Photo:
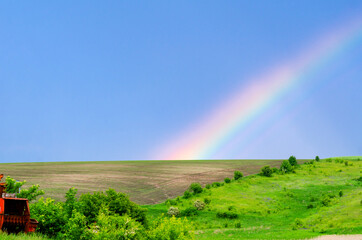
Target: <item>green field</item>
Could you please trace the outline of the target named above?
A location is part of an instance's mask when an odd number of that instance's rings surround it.
[[[112,188],[118,191],[129,194],[131,200],[139,204],[150,204],[159,203],[169,198],[175,197],[183,193],[192,182],[199,182],[203,184],[215,181],[220,181],[226,176],[232,175],[234,170],[241,170],[245,175],[257,173],[262,165],[280,166],[280,160],[212,160],[208,161],[120,161],[98,162],[64,162],[42,163],[22,163],[0,164],[0,172],[6,176],[10,176],[20,181],[27,180],[25,187],[35,184],[39,184],[46,193],[45,197],[49,197],[59,200],[64,200],[64,197],[69,188],[74,187],[78,189],[78,194],[95,191],[102,191]]]
[[[189,199],[180,198],[160,204],[147,206],[150,218],[154,218],[162,214],[166,214],[170,206],[178,207],[181,212],[186,209],[192,207],[196,200],[204,201],[209,198],[210,202],[203,211],[197,211],[198,215],[188,217],[196,226],[196,239],[297,239],[308,238],[324,234],[362,234],[362,188],[361,180],[356,180],[361,176],[362,162],[349,157],[347,165],[338,158],[330,162],[324,161],[299,166],[294,173],[281,175],[275,174],[271,177],[266,177],[254,175],[237,180],[220,187],[213,187],[193,196]],[[217,212],[233,212],[237,214],[237,219],[217,218]]]

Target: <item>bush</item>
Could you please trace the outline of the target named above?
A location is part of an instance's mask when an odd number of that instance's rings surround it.
[[[315,161],[319,162],[320,160],[319,156],[316,156],[315,159]]]
[[[348,165],[349,162],[347,160],[344,162],[345,166],[349,166]]]
[[[241,223],[239,222],[235,224],[235,228],[241,228]]]
[[[206,184],[205,188],[208,189],[212,188],[211,187],[211,184]]]
[[[295,156],[290,156],[288,160],[291,166],[296,166],[297,165],[297,161]]]
[[[279,171],[279,169],[274,167],[272,169],[271,167],[272,173],[278,173]]]
[[[27,189],[21,189],[19,194],[18,192],[17,197],[20,198],[25,198],[29,200],[29,202],[30,202],[36,199],[38,196],[43,195],[44,195],[45,192],[43,190],[39,190],[39,185],[34,185]]]
[[[172,217],[170,218],[161,218],[155,221],[151,229],[147,234],[148,239],[153,240],[169,240],[180,239],[185,240],[194,239],[194,234],[192,230],[194,229],[193,225],[186,219]]]
[[[201,183],[192,183],[189,188],[189,190],[190,190],[195,194],[201,193],[203,190],[200,184]]]
[[[239,171],[235,171],[234,174],[234,179],[237,180],[242,178],[243,176],[243,174]]]
[[[287,173],[292,172],[293,168],[289,161],[285,160],[284,160],[281,165],[280,168],[280,172],[283,173]]]
[[[190,207],[186,208],[186,209],[182,211],[181,215],[184,216],[194,216],[198,215],[198,212],[196,208],[194,207]]]
[[[126,214],[130,217],[142,224],[146,224],[146,212],[147,210],[132,202],[131,202],[126,194],[119,192],[118,194],[114,189],[110,189],[105,192],[95,192],[92,194],[88,193],[86,194],[82,194],[79,200],[79,211],[84,214],[87,218],[87,222],[94,222],[99,213],[101,209],[106,208],[112,214],[124,215]]]
[[[230,183],[231,181],[231,179],[229,178],[225,178],[224,181],[226,183]]]
[[[44,234],[50,237],[56,237],[62,230],[66,224],[67,220],[63,212],[63,208],[62,203],[55,203],[55,200],[48,198],[45,201],[44,198],[40,198],[37,202],[30,205],[30,213],[33,218],[37,219],[38,223],[37,232]]]
[[[204,203],[208,205],[209,203],[210,205],[211,200],[208,198],[204,198]]]
[[[190,198],[192,195],[193,194],[189,191],[187,189],[184,193],[183,198],[186,199]]]
[[[232,211],[224,211],[222,212],[217,212],[217,215],[215,215],[219,218],[235,219],[238,218],[238,214]]]
[[[339,197],[342,197],[343,195],[343,191],[341,189],[339,192]]]
[[[270,167],[271,166],[264,166],[261,170],[260,174],[261,176],[270,177],[272,176],[272,171]]]
[[[120,240],[126,239],[128,240],[132,240],[145,239],[145,235],[146,236],[144,227],[138,222],[126,215],[125,216],[113,215],[109,215],[102,213],[97,216],[97,224],[93,226],[86,232],[88,234],[82,238],[77,239],[84,239],[101,240],[105,239]],[[69,239],[68,237],[63,239]]]
[[[194,207],[198,210],[203,210],[205,207],[205,203],[199,200],[196,200],[194,203]]]
[[[177,205],[177,200],[169,199],[165,201],[165,204],[168,205]]]
[[[212,182],[212,187],[219,187],[222,185],[218,182],[214,182],[213,184]]]
[[[176,207],[170,207],[168,210],[167,215],[170,216],[174,216],[176,217],[180,215],[180,212],[178,208]]]

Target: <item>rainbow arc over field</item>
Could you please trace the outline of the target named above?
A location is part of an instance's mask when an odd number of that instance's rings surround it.
[[[338,53],[342,52],[353,45],[361,43],[362,33],[362,18],[357,18],[332,31],[324,36],[312,46],[303,50],[301,54],[295,57],[286,63],[281,64],[265,74],[255,78],[249,79],[248,84],[243,86],[235,92],[202,119],[182,134],[174,139],[169,140],[167,144],[162,147],[162,151],[158,153],[157,159],[174,160],[203,159],[212,159],[215,152],[220,150],[224,144],[232,139],[237,131],[248,126],[248,124],[263,112],[267,111],[273,104],[275,100],[296,86],[305,79],[310,71],[315,71],[331,58],[338,58]]]

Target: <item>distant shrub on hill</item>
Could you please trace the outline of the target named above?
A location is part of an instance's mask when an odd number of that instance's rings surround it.
[[[198,212],[196,208],[194,207],[189,207],[187,208],[181,212],[181,215],[184,216],[194,216],[198,215]]]
[[[174,216],[176,217],[180,215],[180,212],[178,208],[176,207],[170,207],[168,210],[167,215],[170,216]]]
[[[206,184],[205,187],[206,189],[210,189],[211,188],[211,184]]]
[[[197,182],[193,183],[192,183],[189,188],[189,190],[193,192],[195,194],[201,193],[203,190],[200,183],[195,183]]]
[[[194,205],[194,207],[198,210],[203,210],[205,207],[205,203],[199,200],[196,200],[193,205]]]
[[[220,187],[221,185],[222,184],[218,182],[214,182],[213,184],[212,182],[212,187]]]
[[[243,176],[243,174],[239,171],[235,171],[234,174],[234,179],[237,180],[242,178]]]
[[[281,165],[280,168],[280,172],[283,173],[288,173],[292,172],[293,168],[289,161],[285,160],[284,160]]]
[[[225,184],[226,183],[230,183],[231,181],[231,179],[227,177],[227,178],[224,179]]]
[[[297,161],[295,156],[290,156],[288,160],[291,166],[295,166],[298,165]]]
[[[219,218],[223,218],[234,219],[238,218],[238,214],[236,212],[232,211],[219,211],[221,212],[217,212],[216,216]]]
[[[188,198],[192,197],[192,193],[190,191],[186,190],[183,195],[184,200],[185,199],[189,199]]]
[[[319,156],[316,156],[315,159],[315,161],[319,162],[320,160]]]
[[[270,166],[265,166],[261,168],[260,176],[261,174],[261,176],[270,177],[272,176],[272,168],[271,170]]]

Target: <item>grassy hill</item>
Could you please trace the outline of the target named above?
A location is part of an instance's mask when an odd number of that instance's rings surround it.
[[[202,193],[196,194],[187,199],[180,197],[167,201],[161,204],[144,206],[149,210],[149,215],[151,219],[166,213],[170,207],[176,207],[181,211],[181,215],[198,215],[186,217],[196,225],[196,239],[298,239],[311,237],[324,234],[351,234],[362,233],[362,184],[361,179],[362,157],[338,158],[326,159],[308,164],[301,165],[292,173],[281,175],[274,173],[272,177],[253,175],[231,182],[219,187],[204,188]],[[192,210],[196,201],[209,202],[202,211]],[[224,176],[232,179],[232,174]]]

